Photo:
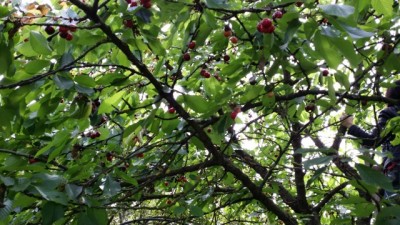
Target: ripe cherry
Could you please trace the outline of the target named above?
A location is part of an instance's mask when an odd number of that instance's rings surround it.
[[[238,42],[238,38],[236,36],[232,36],[230,39],[231,43],[236,44]]]
[[[326,69],[322,71],[322,75],[324,76],[328,76],[329,75],[329,71]]]
[[[273,26],[268,27],[265,29],[265,33],[273,33],[275,29],[275,26],[271,25]]]
[[[59,32],[60,37],[64,39],[66,39],[69,33],[67,32]]]
[[[299,1],[295,3],[297,7],[301,7],[303,4],[304,3]]]
[[[73,35],[72,34],[68,32],[66,37],[65,38],[66,40],[71,41],[73,39]]]
[[[230,115],[231,119],[235,120],[236,116],[237,118],[238,112],[236,111],[232,111]]]
[[[139,153],[135,156],[138,158],[143,158],[144,157],[144,153]]]
[[[54,27],[50,26],[46,26],[45,31],[48,35],[50,35],[55,33],[55,31]]]
[[[176,111],[174,107],[170,106],[168,109],[168,111],[170,114],[174,114]]]
[[[185,54],[184,52],[183,59],[185,61],[189,61],[191,58],[190,54],[186,52]]]
[[[278,19],[282,18],[283,14],[282,11],[278,10],[277,12],[276,10],[272,16],[272,18],[277,19]]]
[[[106,156],[107,161],[111,161],[110,162],[113,160],[114,154],[112,152],[108,152],[107,151]]]
[[[262,26],[266,28],[272,26],[272,21],[270,19],[266,18],[261,21]]]
[[[33,164],[38,162],[39,160],[33,157],[29,157],[28,162],[29,164]]]
[[[196,47],[196,42],[192,41],[188,44],[188,48],[193,49]]]
[[[230,30],[228,31],[224,31],[224,36],[228,38],[229,37],[232,35],[232,31]]]
[[[69,31],[69,28],[66,26],[60,26],[59,28],[59,32],[65,33]]]
[[[305,110],[308,112],[313,112],[315,109],[315,105],[312,103],[308,103],[310,104],[306,105]]]
[[[230,56],[228,55],[224,55],[223,59],[224,59],[225,62],[229,62],[230,58]]]
[[[124,27],[131,28],[135,25],[134,24],[133,20],[129,19],[125,19],[123,22],[123,24],[126,26]]]

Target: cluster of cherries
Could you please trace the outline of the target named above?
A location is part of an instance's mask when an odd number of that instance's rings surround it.
[[[59,27],[59,33],[60,37],[69,41],[70,41],[74,38],[73,37],[72,33],[76,31],[77,29],[77,27],[73,25],[68,26],[62,25],[60,26]],[[49,25],[45,27],[45,32],[49,35],[51,35],[55,33],[55,28],[52,26]]]
[[[140,3],[143,7],[148,9],[151,8],[152,5],[151,0],[140,0]],[[134,7],[138,6],[138,2],[135,0],[126,0],[127,4],[128,3],[130,7]]]

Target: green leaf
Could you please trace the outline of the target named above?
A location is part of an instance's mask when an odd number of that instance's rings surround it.
[[[392,0],[371,0],[371,4],[374,9],[375,9],[378,14],[383,14],[383,15],[388,17],[392,16],[393,10],[393,5],[394,1]]]
[[[107,175],[105,182],[104,181],[103,195],[107,197],[111,197],[116,195],[117,194],[121,191],[121,187],[119,182],[117,182],[113,179],[111,175]]]
[[[109,113],[115,110],[113,106],[117,107],[117,106],[119,102],[126,93],[125,91],[121,91],[114,94],[114,95],[106,99],[101,103],[99,108],[98,110],[98,114],[107,113]]]
[[[227,1],[225,0],[207,0],[205,1],[207,6],[207,7],[214,8],[222,8],[226,9],[229,8],[229,5],[226,4]]]
[[[282,49],[286,49],[289,43],[292,39],[294,35],[297,32],[298,28],[303,24],[297,19],[295,19],[288,22],[288,28],[286,30],[283,42],[284,44],[279,47]]]
[[[42,216],[42,224],[45,225],[51,225],[56,221],[64,216],[65,208],[64,206],[53,202],[46,202],[42,208],[42,212],[41,210]]]
[[[13,210],[13,205],[12,201],[8,200],[6,200],[3,204],[4,206],[0,208],[0,221],[5,220],[10,214]]]
[[[186,211],[186,208],[182,206],[176,206],[175,208],[174,206],[173,213],[176,215],[180,215]]]
[[[58,203],[62,205],[66,205],[68,204],[68,200],[66,194],[58,191],[52,190],[48,188],[40,186],[34,186],[35,188],[40,194],[44,199]]]
[[[341,17],[347,17],[353,14],[355,10],[353,6],[345,5],[331,4],[329,5],[318,5],[318,7],[322,9],[324,12],[325,13],[329,15]]]
[[[396,225],[400,224],[400,216],[399,214],[400,210],[400,206],[398,205],[394,205],[396,206],[391,206],[383,208],[378,214],[376,218],[376,222],[375,225]]]
[[[47,39],[40,33],[35,31],[31,31],[30,34],[29,41],[33,50],[39,54],[48,55],[52,53],[52,49],[49,47]]]
[[[11,13],[8,8],[4,6],[0,6],[0,18],[6,17],[7,16]]]
[[[387,177],[382,173],[367,166],[360,164],[356,164],[356,168],[359,172],[362,179],[363,180],[367,183],[373,185],[375,185],[390,191],[394,189],[391,182],[388,177]]]
[[[196,206],[190,206],[190,211],[193,216],[200,217],[204,215],[204,213],[200,207]]]
[[[328,93],[330,100],[330,104],[332,105],[336,105],[336,98],[334,84],[334,80],[333,80],[334,78],[330,76],[331,77],[326,77],[328,82]]]
[[[72,89],[70,88],[74,87],[74,83],[72,79],[66,76],[60,75],[55,75],[53,76],[53,80],[56,84],[56,85],[62,89]]]
[[[50,62],[46,60],[33,60],[28,63],[27,63],[25,67],[25,71],[30,74],[35,74],[41,71],[45,68],[49,66],[50,64]]]
[[[83,188],[84,187],[73,184],[66,184],[65,187],[65,191],[69,198],[69,199],[73,200],[77,200],[75,199],[82,193],[83,189]]]
[[[78,75],[77,77],[76,75],[74,81],[78,83],[79,85],[92,88],[96,86],[96,83],[94,79],[88,75]]]
[[[340,26],[349,34],[351,38],[355,39],[355,40],[364,38],[368,38],[374,35],[376,33],[370,32],[369,32],[362,30],[359,28],[350,26],[342,22],[339,22]]]
[[[193,110],[198,113],[206,113],[210,111],[211,108],[212,110],[213,104],[201,96],[195,95],[183,95],[185,105],[186,105]]]
[[[318,165],[326,165],[330,163],[332,161],[333,157],[334,156],[323,156],[321,157],[315,158],[308,160],[304,161],[304,167],[306,170],[313,166]]]
[[[306,186],[308,187],[316,180],[326,171],[327,167],[321,167],[323,168],[318,168],[320,169],[316,170],[312,177],[308,180],[307,179],[307,183]]]
[[[86,211],[79,213],[77,217],[77,225],[106,225],[108,224],[107,211],[104,209],[87,208]]]
[[[316,49],[316,50],[326,61],[330,68],[336,69],[338,65],[342,62],[342,58],[340,54],[334,49],[332,49],[332,46],[328,38],[324,36],[319,32],[317,32],[314,38],[314,42]]]

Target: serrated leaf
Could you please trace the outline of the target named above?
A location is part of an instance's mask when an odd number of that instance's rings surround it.
[[[184,104],[196,112],[200,113],[204,113],[209,112],[210,109],[212,104],[204,98],[202,96],[192,95],[185,95],[183,96],[184,100]]]
[[[3,6],[0,6],[0,18],[8,16],[10,13],[10,12],[7,7]]]
[[[65,208],[64,206],[53,202],[46,202],[42,208],[41,212],[43,221],[42,222],[43,225],[51,225],[56,221],[64,216]]]
[[[190,206],[190,211],[193,216],[200,217],[204,215],[204,213],[200,207],[196,206]]]
[[[323,157],[319,157],[304,161],[304,167],[306,170],[310,168],[311,166],[320,165],[326,165],[330,163],[332,161],[333,157],[331,156],[321,156]]]
[[[121,191],[121,187],[119,182],[115,181],[112,176],[108,175],[106,178],[105,183],[104,181],[103,195],[107,197],[111,197],[116,195],[117,194]]]
[[[381,14],[388,17],[392,16],[393,12],[393,0],[371,0],[371,4],[372,6],[376,11],[376,13]]]
[[[355,10],[353,6],[345,5],[331,4],[329,5],[318,5],[318,7],[322,9],[324,12],[325,13],[329,15],[341,17],[347,17],[353,14]]]
[[[342,56],[336,50],[332,49],[332,46],[328,38],[322,35],[318,32],[317,32],[314,38],[314,42],[316,49],[316,50],[326,61],[330,68],[336,69],[338,65],[342,62]]]
[[[390,191],[394,189],[390,180],[390,179],[380,172],[369,167],[361,164],[356,164],[356,169],[358,170],[361,177],[366,183],[373,185],[375,185]]]
[[[328,93],[330,100],[331,105],[335,105],[336,103],[336,95],[334,86],[334,82],[333,77],[327,77],[328,83]]]
[[[186,208],[182,206],[178,206],[173,209],[173,213],[176,215],[180,215],[186,211]]]
[[[356,40],[359,39],[364,38],[368,38],[374,35],[376,33],[370,32],[368,32],[363,30],[359,28],[350,26],[342,22],[339,22],[340,26],[348,33],[350,37]]]
[[[91,208],[87,208],[86,211],[79,213],[77,217],[77,225],[107,225],[108,223],[107,213],[105,209],[99,209]]]
[[[126,93],[125,91],[121,91],[114,94],[114,95],[106,99],[101,103],[99,108],[98,110],[98,114],[107,113],[109,113],[116,109],[114,109],[113,105],[114,106],[116,107],[121,99]]]
[[[40,33],[35,31],[31,31],[30,34],[29,41],[33,50],[39,54],[48,55],[52,53],[52,50],[48,44],[48,42],[46,38]]]
[[[35,74],[42,70],[50,65],[50,62],[46,60],[33,60],[28,63],[27,63],[25,67],[25,71],[30,74]]]
[[[74,83],[72,79],[66,76],[60,75],[55,75],[53,76],[53,80],[56,84],[56,85],[62,89],[72,89],[70,88],[74,87]]]
[[[91,77],[87,75],[79,75],[75,77],[74,81],[81,85],[81,86],[90,87],[92,88],[96,86],[96,84],[95,80]]]

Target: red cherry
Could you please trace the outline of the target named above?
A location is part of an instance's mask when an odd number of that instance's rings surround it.
[[[65,33],[69,31],[69,28],[66,26],[60,26],[59,28],[59,32]]]
[[[232,31],[230,30],[226,31],[224,31],[224,36],[228,38],[229,37],[232,35]]]
[[[166,204],[170,205],[171,203],[172,205],[172,202],[169,198],[166,202]]]
[[[136,2],[131,2],[130,5],[130,7],[135,7],[139,4]]]
[[[231,31],[231,27],[229,25],[225,25],[224,27],[224,31]]]
[[[192,41],[188,44],[188,48],[193,49],[196,47],[196,42]]]
[[[150,1],[148,2],[143,3],[143,7],[147,9],[150,9],[151,7],[151,2]]]
[[[236,36],[232,36],[230,39],[231,43],[236,44],[238,42],[238,38]]]
[[[176,111],[174,107],[170,106],[168,110],[168,111],[170,114],[174,114]]]
[[[74,32],[78,31],[77,30],[77,27],[75,25],[71,25],[70,27],[69,25],[69,31]]]
[[[143,158],[144,157],[144,153],[139,153],[135,156],[138,158]]]
[[[230,116],[234,121],[236,117],[237,117],[238,113],[237,111],[233,111],[234,112],[231,112]]]
[[[60,37],[64,39],[66,39],[68,35],[68,32],[59,32]]]
[[[69,41],[71,41],[73,39],[73,35],[71,33],[67,33],[67,35],[65,39]]]
[[[322,75],[324,76],[328,76],[329,75],[329,71],[325,69],[325,70],[322,71]]]
[[[297,7],[301,7],[303,4],[304,3],[299,1],[295,3]]]
[[[275,12],[274,13],[272,17],[276,19],[278,19],[282,18],[283,14],[281,10],[280,12],[279,10]]]
[[[205,69],[201,69],[200,74],[200,75],[204,77],[204,76],[207,71]]]
[[[110,152],[108,152],[107,151],[106,156],[107,161],[112,161],[114,156],[114,154]]]
[[[55,33],[55,31],[54,27],[50,26],[46,26],[45,31],[48,35],[50,35]]]
[[[169,182],[167,181],[165,181],[164,184],[164,186],[169,186]]]
[[[131,28],[135,25],[134,24],[133,20],[129,19],[127,19],[123,21],[123,24],[126,26],[124,27]]]
[[[230,58],[230,56],[228,55],[224,55],[223,59],[224,59],[225,62],[229,62]]]
[[[28,159],[28,163],[31,164],[37,163],[39,160],[35,158],[31,157]]]
[[[261,22],[257,24],[257,30],[261,33],[266,33],[266,29],[261,23]]]
[[[190,54],[188,53],[184,53],[183,58],[184,61],[189,61],[191,58]]]
[[[211,75],[207,70],[204,75],[205,78],[210,78],[211,76]]]
[[[131,4],[132,2],[132,0],[126,0],[127,5],[128,4]]]
[[[271,25],[273,26],[268,27],[265,29],[265,33],[273,33],[275,29],[275,26]]]
[[[266,28],[272,26],[272,21],[270,19],[266,18],[261,21],[262,26]]]
[[[307,105],[306,104],[305,110],[308,112],[313,112],[315,109],[315,105],[311,103]]]

